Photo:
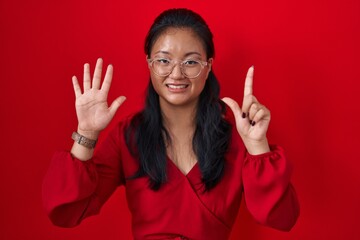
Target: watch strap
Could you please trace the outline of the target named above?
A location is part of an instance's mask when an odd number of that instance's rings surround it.
[[[80,133],[74,132],[72,134],[72,139],[78,143],[79,144],[87,148],[93,149],[93,147],[94,149],[97,142],[97,140],[93,140],[85,137],[85,136],[78,134]]]

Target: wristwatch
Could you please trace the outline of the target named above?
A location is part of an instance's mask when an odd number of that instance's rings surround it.
[[[93,140],[85,137],[85,136],[78,134],[80,133],[74,132],[72,134],[72,139],[78,143],[79,144],[87,148],[93,149],[93,147],[94,149],[97,142],[97,140]]]

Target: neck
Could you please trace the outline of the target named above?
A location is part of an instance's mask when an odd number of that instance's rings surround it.
[[[166,150],[167,154],[182,173],[187,174],[191,170],[197,161],[197,158],[193,150],[192,142],[193,136],[195,131],[197,102],[196,103],[183,106],[177,106],[166,104],[160,104],[163,120],[164,127],[167,129],[170,139],[166,139]]]
[[[195,128],[196,112],[197,106],[197,102],[195,103],[183,106],[170,106],[169,104],[165,104],[160,102],[160,106],[162,114],[164,127],[165,126],[168,130],[169,131],[174,133],[189,132],[193,132]]]

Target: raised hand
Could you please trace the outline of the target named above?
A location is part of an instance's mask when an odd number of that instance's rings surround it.
[[[253,83],[254,67],[250,67],[245,80],[244,95],[243,101],[242,108],[240,108],[237,102],[230,98],[226,97],[222,99],[231,109],[235,117],[236,124],[237,130],[241,137],[247,149],[250,154],[259,154],[264,153],[270,151],[266,136],[271,116],[269,110],[263,105],[259,103],[259,102],[253,94]]]
[[[75,104],[78,121],[78,132],[83,135],[91,139],[97,139],[100,132],[102,130],[110,123],[120,105],[125,101],[126,97],[121,96],[114,100],[109,108],[107,101],[108,94],[111,84],[113,73],[113,69],[112,65],[108,65],[102,86],[101,84],[101,80],[103,60],[100,57],[97,61],[93,77],[91,82],[90,69],[89,63],[84,65],[83,84],[83,93],[75,75],[72,79],[76,100]]]

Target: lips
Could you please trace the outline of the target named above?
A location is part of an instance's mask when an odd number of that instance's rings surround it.
[[[170,89],[184,89],[188,87],[190,85],[186,84],[166,84],[166,86]]]

